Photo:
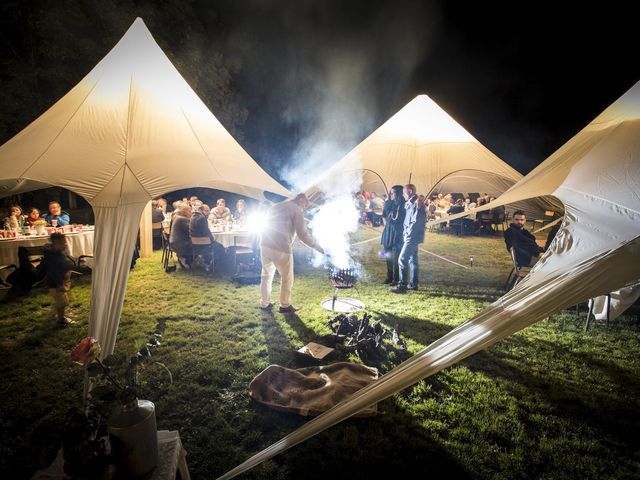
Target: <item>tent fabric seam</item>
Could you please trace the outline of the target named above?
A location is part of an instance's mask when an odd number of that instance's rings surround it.
[[[85,97],[82,101],[74,111],[60,131],[54,137],[49,144],[41,154],[22,172],[18,178],[21,178],[40,161],[40,160],[49,150],[59,137],[65,130],[70,123],[75,117],[78,112],[89,98],[98,83],[98,79],[96,81],[87,93]]]
[[[224,178],[220,173],[212,161],[207,152],[202,144],[189,119],[186,113],[181,106],[181,111],[192,133],[204,155],[208,162],[211,166],[214,171],[219,177]]]

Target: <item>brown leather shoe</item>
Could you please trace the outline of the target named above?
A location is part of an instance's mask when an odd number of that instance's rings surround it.
[[[300,310],[302,308],[300,307],[295,307],[292,305],[290,305],[287,307],[280,306],[279,308],[279,312],[282,313],[293,313]]]

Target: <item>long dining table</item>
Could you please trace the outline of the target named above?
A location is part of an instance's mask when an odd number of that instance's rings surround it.
[[[19,261],[18,256],[18,247],[25,247],[43,246],[49,243],[49,235],[39,235],[19,236],[15,238],[0,238],[0,265],[6,265],[13,264],[17,266]],[[81,232],[69,232],[64,234],[69,253],[72,257],[77,258],[82,255],[93,255],[94,233],[93,229],[85,229]]]

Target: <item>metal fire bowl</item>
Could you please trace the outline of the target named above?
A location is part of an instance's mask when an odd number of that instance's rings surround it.
[[[359,277],[359,269],[354,267],[346,268],[341,269],[333,265],[327,265],[327,269],[328,277],[333,287],[342,289],[354,287]]]
[[[337,298],[332,298],[322,301],[321,304],[322,308],[328,311],[342,313],[351,313],[359,311],[365,308],[365,304],[361,301],[353,298],[347,297],[341,297]]]

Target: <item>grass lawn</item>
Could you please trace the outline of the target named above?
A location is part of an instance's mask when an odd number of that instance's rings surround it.
[[[608,326],[596,322],[587,334],[582,331],[585,313],[561,312],[380,403],[378,417],[348,420],[253,470],[243,478],[267,479],[386,478],[564,478],[640,478],[640,330],[637,319],[626,315]],[[302,249],[297,257],[294,303],[305,308],[296,315],[267,314],[258,309],[259,286],[235,287],[229,280],[184,272],[167,274],[160,268],[160,254],[140,260],[130,276],[116,350],[133,354],[158,324],[164,329],[163,344],[155,350],[156,359],[168,365],[175,382],[167,386],[163,372],[149,369],[144,397],[156,402],[159,429],[179,429],[193,479],[212,479],[306,422],[304,418],[267,409],[249,400],[248,383],[269,364],[301,367],[291,350],[330,332],[325,324],[331,316],[318,305],[333,293],[322,270],[311,268]],[[27,441],[34,424],[44,416],[81,402],[83,373],[68,361],[69,350],[88,332],[86,327],[91,278],[82,277],[73,288],[70,312],[80,325],[60,330],[47,318],[52,298],[41,288],[24,298],[12,298],[0,305],[0,357],[2,361],[0,407],[0,474],[2,479],[29,478],[37,466]],[[476,259],[473,268],[462,268],[429,254],[421,255],[421,291],[395,297],[380,283],[385,266],[377,257],[378,241],[363,243],[354,248],[367,273],[356,290],[348,293],[367,303],[367,310],[391,328],[396,323],[409,346],[409,354],[386,342],[383,359],[367,363],[385,372],[470,317],[501,295],[501,289],[509,269],[509,259],[501,238],[456,237],[428,233],[424,249],[467,266],[470,254]],[[354,243],[372,238],[376,232],[361,231],[354,235]],[[331,361],[357,358],[334,356]]]

